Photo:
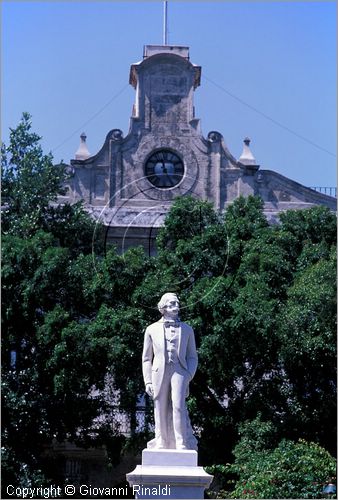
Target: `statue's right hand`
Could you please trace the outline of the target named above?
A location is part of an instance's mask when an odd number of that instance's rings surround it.
[[[152,398],[153,398],[153,388],[152,384],[146,384],[146,386],[145,390],[148,395]]]

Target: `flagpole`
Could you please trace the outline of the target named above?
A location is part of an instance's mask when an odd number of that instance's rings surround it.
[[[168,44],[168,40],[167,19],[167,0],[164,0],[163,7],[163,45],[167,45]]]

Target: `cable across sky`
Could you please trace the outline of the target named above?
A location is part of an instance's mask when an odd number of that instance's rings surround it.
[[[336,21],[336,6],[334,2],[189,2],[169,1],[168,5],[166,37],[169,44],[190,47],[190,61],[202,67],[201,85],[195,92],[196,115],[201,121],[202,134],[207,137],[208,131],[217,130],[222,133],[229,149],[236,158],[240,156],[244,137],[250,136],[252,152],[262,168],[274,170],[303,184],[333,186],[336,182]],[[131,107],[135,98],[134,89],[128,85],[130,65],[142,59],[143,46],[163,43],[164,1],[62,2],[28,2],[4,2],[2,8],[3,31],[2,86],[2,139],[8,144],[9,130],[17,125],[24,110],[32,114],[32,127],[42,138],[42,149],[52,152],[56,163],[62,158],[69,162],[78,148],[80,132],[86,132],[89,151],[94,154],[101,148],[108,132],[116,127],[128,133]],[[232,99],[223,99],[222,94]]]

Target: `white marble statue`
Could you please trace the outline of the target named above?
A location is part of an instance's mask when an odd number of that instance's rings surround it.
[[[158,308],[162,316],[160,320],[148,326],[145,332],[142,360],[143,366],[143,375],[147,394],[154,399],[155,438],[148,443],[148,448],[165,449],[197,449],[197,440],[193,435],[185,401],[188,395],[189,383],[197,370],[197,354],[193,329],[187,324],[179,321],[179,301],[175,293],[165,293],[158,304]]]

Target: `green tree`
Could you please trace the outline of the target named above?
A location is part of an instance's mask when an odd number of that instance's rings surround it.
[[[300,439],[296,442],[284,439],[276,444],[277,430],[270,421],[263,422],[260,415],[255,420],[243,422],[239,429],[241,438],[234,450],[235,459],[233,464],[210,467],[209,471],[215,474],[221,487],[217,493],[217,498],[268,498],[272,499],[283,498],[321,498],[324,485],[336,476],[336,460],[323,448],[317,444]]]
[[[213,208],[211,203],[194,198],[190,196],[185,196],[175,200],[170,210],[170,216],[166,218],[164,225],[160,230],[157,239],[157,245],[159,252],[171,250],[175,249],[179,241],[183,241],[190,240],[196,236],[201,235],[207,227],[218,222],[218,217]]]
[[[21,125],[11,132],[10,148],[4,148],[4,221],[2,282],[3,286],[3,439],[5,472],[3,484],[15,477],[39,482],[42,474],[54,473],[41,458],[42,448],[53,439],[71,439],[84,446],[106,445],[112,463],[118,461],[124,440],[112,415],[116,403],[133,418],[138,397],[144,393],[141,372],[141,355],[144,327],[160,317],[155,305],[163,292],[176,291],[181,298],[182,318],[194,327],[199,353],[199,366],[188,402],[192,422],[199,431],[199,452],[203,464],[233,462],[242,422],[254,420],[259,411],[270,427],[271,443],[264,441],[265,451],[271,453],[283,439],[314,441],[334,454],[335,378],[334,347],[335,323],[335,216],[323,207],[282,213],[280,225],[269,226],[264,216],[262,200],[254,197],[238,198],[221,217],[210,204],[190,197],[176,198],[158,235],[158,256],[148,259],[139,247],[119,256],[113,247],[102,255],[99,240],[93,247],[92,238],[97,228],[80,204],[59,206],[53,203],[62,188],[63,175],[41,151],[38,137],[30,131],[30,118],[24,115]],[[280,453],[287,454],[296,444],[286,444]],[[261,435],[266,429],[261,421]]]
[[[289,288],[287,301],[278,319],[280,325],[279,334],[281,348],[279,353],[284,371],[284,389],[288,402],[288,406],[283,417],[285,428],[289,429],[290,437],[309,437],[321,443],[334,454],[335,450],[335,443],[332,437],[336,429],[336,345],[336,252],[332,251],[328,260],[320,259],[315,264],[311,264],[304,270],[298,273],[293,285]]]
[[[2,146],[3,190],[4,212],[3,216],[2,275],[3,294],[2,345],[3,477],[3,487],[10,483],[42,484],[43,478],[55,479],[55,469],[42,456],[43,449],[53,440],[75,439],[84,444],[105,442],[110,448],[110,455],[116,462],[123,443],[116,424],[107,418],[97,430],[94,419],[105,412],[110,415],[103,394],[106,385],[106,377],[116,351],[113,339],[114,329],[106,339],[95,327],[95,320],[99,324],[100,316],[96,317],[100,306],[105,303],[112,307],[122,307],[121,290],[127,290],[140,280],[147,268],[142,253],[135,250],[123,257],[118,257],[113,249],[104,261],[100,254],[100,242],[92,242],[94,232],[100,234],[96,225],[79,204],[58,206],[52,204],[62,190],[64,175],[63,168],[53,166],[51,155],[43,155],[38,135],[31,132],[30,115],[24,114],[19,126],[11,131],[9,148]]]
[[[118,405],[134,417],[137,398],[143,388],[137,372],[141,372],[140,354],[145,323],[142,309],[133,307],[123,292],[136,285],[142,279],[147,268],[147,260],[142,252],[134,249],[120,257],[113,249],[109,251],[105,260],[96,257],[94,267],[92,254],[73,256],[68,248],[49,246],[54,236],[44,233],[37,233],[31,240],[5,235],[3,267],[4,300],[3,335],[3,356],[4,364],[2,396],[3,400],[3,445],[8,468],[4,470],[3,481],[4,487],[14,475],[23,480],[29,474],[33,482],[37,470],[51,475],[51,466],[42,459],[42,450],[54,439],[61,441],[68,439],[82,446],[105,444],[112,462],[118,462],[124,439],[119,432],[118,423],[111,417],[112,405]],[[107,391],[115,391],[115,400],[106,398]],[[13,351],[16,356],[15,364],[11,364]],[[132,365],[139,366],[135,371],[129,372]],[[95,422],[100,415],[100,423]]]
[[[301,274],[315,264],[330,268],[321,280],[328,296],[320,295],[316,304],[318,314],[322,314],[329,334],[320,335],[323,350],[334,351],[332,336],[335,332],[333,311],[335,294],[334,269],[329,263],[331,251],[335,246],[334,235],[335,217],[328,209],[317,207],[296,215],[291,211],[284,214],[280,225],[269,226],[264,216],[260,199],[250,197],[237,199],[228,209],[223,218],[212,216],[209,206],[192,198],[176,199],[160,233],[159,254],[154,268],[135,292],[133,297],[148,296],[149,306],[155,302],[152,298],[169,289],[179,293],[183,305],[182,316],[194,326],[199,350],[199,368],[191,388],[190,406],[194,423],[200,430],[200,453],[205,463],[218,459],[231,460],[231,450],[236,441],[239,423],[255,417],[259,411],[276,425],[280,437],[315,439],[334,453],[332,434],[335,411],[331,393],[335,391],[333,358],[329,358],[325,372],[330,374],[321,390],[321,402],[327,397],[330,409],[325,418],[331,425],[321,425],[315,414],[322,414],[317,409],[315,383],[319,358],[311,366],[313,381],[313,399],[301,400],[305,407],[301,411],[295,394],[302,394],[303,388],[302,376],[297,376],[296,364],[292,364],[293,328],[290,324],[290,294]],[[316,296],[318,278],[313,275],[307,282],[307,293]],[[304,410],[309,417],[309,424],[304,426]],[[293,229],[294,218],[303,228]],[[228,444],[226,458],[222,444],[225,440]],[[304,308],[307,312],[310,304],[305,301]],[[198,220],[203,220],[204,224],[199,227]],[[331,271],[331,279],[325,279]],[[302,344],[303,352],[308,348]]]
[[[2,198],[5,205],[2,217],[3,232],[18,235],[27,236],[40,229],[42,224],[49,209],[50,202],[56,201],[58,194],[63,193],[62,183],[65,179],[66,173],[62,164],[57,166],[53,165],[51,153],[47,155],[43,154],[42,148],[40,144],[41,137],[31,131],[31,116],[27,113],[23,113],[20,123],[16,128],[10,130],[10,135],[8,148],[3,143],[1,152],[2,184]]]

